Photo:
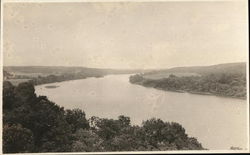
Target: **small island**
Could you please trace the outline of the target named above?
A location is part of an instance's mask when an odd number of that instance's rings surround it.
[[[52,85],[47,85],[49,86],[45,86],[45,88],[52,89],[59,87],[60,86]]]

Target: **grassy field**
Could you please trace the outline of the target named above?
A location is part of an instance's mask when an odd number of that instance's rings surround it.
[[[44,73],[32,73],[18,72],[12,72],[17,76],[26,76],[30,77],[35,78],[39,76],[44,76],[42,77],[47,76],[51,74],[46,73],[48,74]],[[52,74],[55,75],[60,75],[58,74]]]
[[[6,81],[9,81],[14,85],[16,86],[20,83],[29,81],[31,79],[9,79]]]

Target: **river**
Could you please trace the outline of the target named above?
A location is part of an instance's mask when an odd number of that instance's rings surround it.
[[[232,146],[244,148],[247,148],[247,101],[245,100],[221,97],[183,93],[171,92],[159,90],[153,88],[149,88],[129,83],[129,75],[109,75],[102,78],[89,78],[80,80],[68,81],[63,82],[36,86],[36,91],[37,95],[45,95],[52,101],[66,109],[79,108],[85,111],[87,118],[94,116],[105,118],[112,118],[116,119],[120,115],[129,116],[132,124],[136,124],[141,125],[142,121],[153,117],[172,122],[178,122],[185,128],[188,135],[196,138],[202,143],[203,147],[214,150],[227,150]],[[55,85],[60,86],[52,89],[44,87],[50,85]]]

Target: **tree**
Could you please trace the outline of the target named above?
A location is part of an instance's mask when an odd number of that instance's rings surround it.
[[[123,115],[120,115],[118,118],[118,119],[123,127],[131,126],[130,125],[130,118]]]
[[[35,139],[36,149],[45,152],[59,152],[57,151],[63,152],[68,151],[72,148],[70,146],[72,141],[71,138],[71,128],[69,124],[67,122],[65,118],[65,112],[63,108],[48,100],[47,98],[43,97],[38,97],[35,104],[31,107],[32,112],[26,120],[27,120],[25,124],[33,131]]]
[[[70,123],[72,130],[73,133],[77,131],[78,129],[83,128],[81,129],[85,129],[89,128],[89,124],[85,116],[85,112],[79,109],[75,109],[71,110],[66,110],[65,118],[69,125]]]
[[[93,151],[97,152],[102,151],[103,147],[101,146],[103,141],[102,140],[96,133],[90,130],[82,129],[82,128],[78,130],[77,130],[75,134],[74,135],[75,140],[74,141],[72,145],[72,152],[89,152]]]
[[[19,105],[27,103],[34,103],[30,100],[34,100],[36,97],[34,86],[32,83],[28,82],[23,82],[25,83],[20,83],[17,87],[16,86],[14,90],[15,96],[16,96],[19,103]]]
[[[3,109],[4,111],[13,109],[15,102],[15,98],[14,89],[15,87],[8,81],[4,81],[3,84]]]

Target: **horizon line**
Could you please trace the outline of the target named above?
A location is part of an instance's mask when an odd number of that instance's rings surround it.
[[[93,67],[81,66],[70,66],[56,65],[52,66],[52,65],[45,66],[47,65],[4,65],[1,67],[78,67],[82,68],[97,69],[104,69],[121,70],[156,70],[167,69],[183,67],[202,67],[218,65],[227,64],[231,64],[244,63],[248,63],[245,61],[236,61],[238,62],[233,62],[221,63],[206,65],[198,65],[182,66],[169,67],[163,68],[112,68],[104,67],[106,68],[99,67],[101,68],[97,67]]]

